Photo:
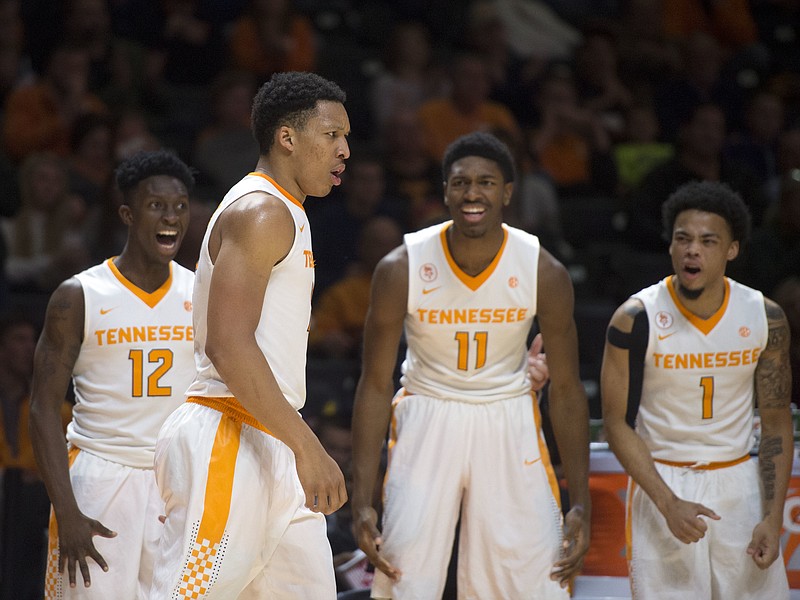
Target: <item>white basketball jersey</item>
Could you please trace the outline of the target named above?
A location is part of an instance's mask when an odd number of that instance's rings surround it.
[[[193,299],[196,336],[195,343],[195,358],[198,374],[186,394],[190,396],[211,397],[229,397],[233,396],[205,352],[209,287],[214,268],[208,250],[209,235],[221,213],[242,196],[258,191],[275,196],[287,206],[295,223],[294,241],[288,255],[273,268],[263,301],[260,320],[256,332],[256,339],[287,401],[298,411],[305,403],[305,370],[312,295],[314,283],[314,264],[309,223],[302,204],[293,198],[266,174],[251,173],[231,188],[210,219],[201,247]]]
[[[737,459],[749,453],[753,443],[754,375],[759,357],[768,342],[768,326],[762,293],[726,278],[724,300],[719,310],[708,319],[701,319],[689,312],[679,300],[670,277],[633,295],[644,304],[649,324],[649,337],[645,360],[643,388],[636,429],[656,459],[683,462],[723,462]]]
[[[85,311],[84,339],[72,373],[76,399],[72,421],[67,428],[67,438],[71,444],[108,460],[138,468],[152,468],[157,433],[169,414],[183,402],[185,392],[195,373],[192,351],[193,337],[191,298],[194,274],[174,262],[170,263],[170,276],[158,290],[148,293],[137,287],[119,272],[112,260],[108,260],[76,275],[83,288]]]
[[[536,310],[539,239],[520,230],[504,226],[504,241],[493,262],[479,275],[472,277],[462,271],[451,257],[446,240],[446,231],[453,223],[448,221],[405,236],[409,267],[408,311],[404,321],[408,347],[402,369],[401,383],[411,393],[476,402],[486,402],[520,396],[530,390],[526,366],[527,341]]]

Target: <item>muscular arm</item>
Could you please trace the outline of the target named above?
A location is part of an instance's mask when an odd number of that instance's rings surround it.
[[[98,522],[83,515],[78,507],[70,481],[66,442],[64,438],[61,409],[81,346],[84,323],[84,299],[80,283],[74,277],[61,284],[51,296],[47,309],[43,331],[36,347],[31,405],[30,432],[36,460],[53,506],[59,529],[59,571],[67,564],[70,582],[74,587],[77,562],[83,575],[84,583],[88,588],[90,580],[86,557],[91,556],[104,570],[108,569],[106,562],[95,548],[91,538],[96,534],[112,538],[115,534]]]
[[[547,252],[542,249],[539,261],[538,272],[539,289],[537,315],[540,328],[547,345],[546,351],[550,375],[550,416],[559,452],[566,476],[571,506],[565,522],[565,541],[567,548],[564,556],[555,566],[553,576],[565,584],[578,573],[589,544],[591,505],[588,484],[588,472],[589,462],[588,403],[579,375],[577,331],[573,317],[573,289],[565,268]]]
[[[270,367],[257,343],[255,332],[260,319],[264,294],[268,286],[272,268],[286,256],[293,242],[295,225],[288,210],[279,200],[265,194],[251,194],[239,200],[222,214],[215,226],[209,248],[215,266],[210,284],[207,329],[206,352],[228,387],[242,405],[277,438],[287,444],[295,454],[298,475],[306,495],[306,506],[327,514],[334,512],[347,500],[342,474],[335,462],[326,453],[315,435],[284,396]],[[314,506],[315,495],[319,504]]]
[[[761,422],[761,439],[759,449],[759,471],[764,495],[763,500],[764,511],[763,520],[755,529],[748,552],[760,568],[767,568],[778,556],[780,530],[782,525],[784,503],[791,474],[793,454],[793,431],[790,408],[791,373],[789,359],[789,327],[782,309],[773,301],[764,299],[769,329],[767,345],[759,359],[755,375],[756,398]]]
[[[702,538],[708,526],[697,516],[702,514],[714,518],[718,518],[711,510],[698,504],[686,502],[677,497],[657,472],[650,452],[643,441],[626,420],[629,396],[641,394],[641,389],[631,389],[630,360],[644,361],[644,351],[620,347],[619,343],[633,345],[631,334],[635,320],[645,309],[638,300],[629,299],[613,315],[609,327],[617,328],[619,341],[611,343],[606,339],[601,375],[601,389],[603,420],[609,445],[627,473],[650,498],[666,518],[668,526],[675,537],[685,543],[695,542]]]
[[[354,480],[352,504],[355,529],[359,544],[375,566],[394,579],[400,575],[379,553],[381,539],[377,527],[377,515],[373,507],[373,494],[377,481],[382,446],[387,434],[394,388],[393,376],[405,316],[408,293],[408,260],[405,247],[401,246],[390,253],[378,265],[372,279],[371,300],[365,326],[362,373],[356,390],[353,419],[353,472]]]

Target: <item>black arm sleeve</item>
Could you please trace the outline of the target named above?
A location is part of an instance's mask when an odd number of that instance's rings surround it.
[[[626,415],[626,423],[633,429],[641,400],[645,354],[647,346],[649,333],[649,325],[646,312],[643,308],[635,315],[632,328],[630,333],[626,333],[613,326],[608,327],[607,338],[609,343],[619,348],[628,350],[629,372],[629,384]]]

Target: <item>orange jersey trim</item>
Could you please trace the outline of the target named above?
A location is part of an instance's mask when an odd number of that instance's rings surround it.
[[[114,275],[120,283],[145,303],[148,307],[153,308],[159,303],[170,289],[173,277],[172,263],[169,264],[169,275],[165,282],[156,290],[151,293],[144,291],[129,280],[122,274],[114,263],[112,258],[108,258],[106,263]]]
[[[724,278],[724,284],[725,284],[723,301],[719,309],[707,319],[703,319],[692,313],[684,306],[678,296],[673,283],[674,276],[666,278],[667,289],[673,301],[683,316],[693,325],[705,335],[711,332],[725,313],[730,299],[730,286],[728,278]]]
[[[298,201],[294,196],[289,193],[270,176],[264,173],[260,172],[250,172],[249,175],[261,177],[267,180],[273,184],[285,197],[298,207],[304,211],[304,207],[302,202]]]
[[[205,397],[191,396],[185,401],[202,405],[213,409],[224,414],[239,423],[245,424],[250,426],[270,435],[274,435],[243,407],[240,402],[233,397]]]
[[[443,227],[440,233],[441,242],[446,259],[454,274],[469,288],[473,291],[477,290],[492,274],[495,270],[504,251],[508,240],[508,231],[503,226],[503,241],[500,248],[491,263],[479,274],[473,277],[464,272],[457,264],[451,254],[448,245],[446,235],[447,230],[452,226],[452,221]]]
[[[750,459],[749,454],[732,460],[726,461],[705,463],[701,462],[693,462],[671,461],[659,459],[654,459],[654,461],[668,466],[688,468],[695,470],[713,470],[731,467],[745,462]]]

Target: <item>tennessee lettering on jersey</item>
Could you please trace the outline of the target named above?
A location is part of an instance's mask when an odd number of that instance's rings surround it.
[[[189,325],[153,325],[149,326],[134,326],[95,330],[94,334],[99,346],[141,342],[168,341],[193,341],[193,327]]]
[[[732,367],[757,363],[761,350],[758,346],[749,349],[724,352],[687,353],[673,354],[653,353],[654,364],[655,368],[672,369],[700,369]]]
[[[305,267],[314,269],[315,265],[313,255],[313,250],[303,250],[303,254],[305,258]],[[302,228],[301,231],[302,233]]]
[[[525,321],[528,315],[528,309],[524,307],[511,307],[507,308],[431,309],[418,308],[416,312],[418,320],[423,323],[434,324],[469,324],[492,323],[509,323]]]

